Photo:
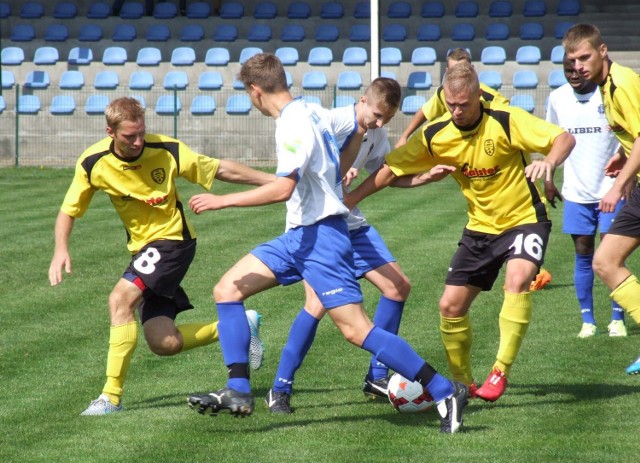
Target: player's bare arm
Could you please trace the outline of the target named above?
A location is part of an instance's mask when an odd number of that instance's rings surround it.
[[[407,127],[400,137],[395,145],[395,149],[407,143],[408,139],[414,131],[427,121],[427,120],[421,108],[415,114]]]
[[[624,166],[627,159],[624,153],[624,148],[620,145],[616,153],[610,158],[608,162],[605,166],[605,175],[613,178],[617,177]]]
[[[435,166],[427,172],[397,177],[395,181],[391,185],[392,187],[407,188],[412,188],[439,181],[445,178],[456,170],[455,166],[443,165]]]
[[[52,286],[59,284],[63,280],[62,271],[62,267],[67,274],[71,274],[71,259],[68,250],[68,244],[74,223],[74,218],[60,211],[57,217],[54,230],[55,245],[53,258],[50,264],[49,273],[49,279]]]
[[[380,168],[369,176],[354,190],[345,194],[344,199],[344,204],[351,210],[366,197],[392,184],[397,177],[391,170],[387,164],[383,164]]]
[[[256,170],[236,161],[222,159],[220,162],[218,170],[215,177],[220,180],[231,183],[248,184],[260,186],[275,180],[276,175]]]
[[[525,168],[525,174],[530,180],[535,181],[544,177],[544,182],[553,182],[553,175],[556,168],[562,164],[569,155],[575,144],[575,138],[567,132],[562,132],[554,141],[547,155],[542,159],[534,161]]]
[[[602,199],[599,206],[602,212],[612,212],[615,208],[617,203],[625,194],[628,190],[631,184],[636,181],[636,176],[640,170],[640,138],[636,138],[629,154],[628,158],[619,173],[611,189]]]

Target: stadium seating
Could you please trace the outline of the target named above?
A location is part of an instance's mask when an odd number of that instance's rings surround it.
[[[309,4],[305,2],[293,2],[289,4],[287,11],[287,18],[292,19],[307,19],[311,14],[311,8]]]
[[[215,29],[213,37],[213,41],[227,42],[231,42],[235,41],[238,37],[238,31],[236,26],[229,24],[221,24]]]
[[[131,90],[149,90],[153,87],[154,83],[154,78],[152,73],[145,71],[136,71],[131,73],[128,85]]]
[[[553,89],[557,88],[563,85],[567,82],[563,69],[554,69],[548,73],[548,78],[547,82],[550,88]]]
[[[421,95],[411,95],[403,97],[401,108],[401,112],[408,115],[412,115],[416,113],[420,109],[421,109],[423,105],[426,101],[425,97]]]
[[[171,33],[169,27],[165,24],[160,24],[157,23],[149,25],[147,29],[145,37],[146,41],[151,41],[164,42],[168,41],[171,37]]]
[[[111,7],[110,3],[106,3],[100,0],[96,0],[96,1],[90,4],[88,9],[87,16],[88,19],[103,19],[108,18],[111,14]]]
[[[186,14],[187,18],[192,19],[207,19],[211,14],[211,7],[209,2],[200,1],[202,2],[189,2],[187,5]]]
[[[343,71],[338,74],[337,81],[336,85],[339,90],[359,90],[362,86],[362,78],[359,72],[353,71]]]
[[[359,19],[370,19],[370,1],[359,1],[355,3],[354,11],[354,15],[353,13],[354,18]]]
[[[154,19],[171,19],[175,18],[178,14],[178,8],[176,4],[169,2],[158,2],[154,5],[153,14]]]
[[[36,114],[40,111],[41,107],[40,98],[36,95],[24,95],[19,95],[17,103],[17,112],[20,114]]]
[[[96,73],[94,81],[94,88],[101,90],[112,90],[117,88],[119,84],[119,77],[117,73],[113,71],[108,71],[100,71]]]
[[[263,52],[262,48],[256,47],[246,47],[241,50],[239,58],[239,62],[241,65],[245,63],[248,59],[255,55]]]
[[[303,27],[297,24],[287,24],[282,28],[281,35],[281,40],[284,42],[299,42],[305,40],[305,31]]]
[[[546,15],[546,5],[544,0],[526,0],[523,7],[523,16],[528,17],[541,17]]]
[[[370,26],[365,24],[356,24],[351,26],[349,34],[349,40],[352,42],[364,42],[370,40]]]
[[[557,9],[556,11],[558,16],[575,16],[580,14],[580,0],[559,0],[557,5]]]
[[[481,60],[482,64],[493,65],[504,64],[506,60],[506,52],[504,48],[500,46],[488,46],[483,48],[481,54]]]
[[[77,7],[75,2],[60,1],[55,5],[53,15],[54,19],[74,19],[77,15]]]
[[[543,38],[544,32],[542,24],[535,22],[529,22],[521,24],[519,37],[523,40],[539,40]]]
[[[76,70],[66,70],[61,74],[59,82],[59,87],[62,89],[74,90],[78,90],[83,87],[85,82],[84,78],[84,74],[80,71]]]
[[[315,66],[329,66],[333,61],[333,53],[331,49],[327,47],[312,47],[309,52],[308,61],[307,59],[308,64]]]
[[[3,48],[0,54],[0,60],[3,65],[19,65],[23,63],[25,59],[24,51],[21,47],[11,46]]]
[[[407,86],[409,89],[422,90],[429,90],[432,85],[432,78],[430,73],[425,71],[414,71],[409,74],[407,82]]]
[[[55,95],[51,101],[50,109],[50,113],[54,115],[71,115],[75,110],[76,106],[74,97],[70,95]]]
[[[203,40],[205,34],[203,26],[199,24],[184,24],[181,29],[179,37],[181,41],[186,42],[195,42]]]
[[[552,48],[550,56],[550,61],[555,64],[561,64],[563,63],[564,55],[564,49],[562,45],[557,45]]]
[[[318,96],[312,95],[303,95],[302,97],[308,105],[309,104],[316,104],[320,106],[322,106],[322,102],[320,98]]]
[[[278,13],[276,4],[272,2],[268,1],[260,1],[255,5],[254,14],[254,19],[272,19],[276,17]]]
[[[265,24],[252,24],[250,27],[247,39],[252,42],[267,42],[271,40],[272,34],[271,27]]]
[[[344,8],[341,2],[333,1],[329,1],[322,3],[319,16],[323,19],[341,19],[344,15]]]
[[[240,80],[236,78],[234,78],[232,84],[232,88],[235,90],[245,90],[245,88],[244,83]]]
[[[512,16],[513,12],[513,8],[511,2],[508,0],[494,0],[489,6],[489,13],[488,13],[490,17],[508,17]]]
[[[8,70],[2,69],[1,73],[2,85],[2,89],[8,89],[12,88],[15,84],[16,83],[15,76],[13,72]]]
[[[575,24],[572,22],[564,21],[563,21],[556,23],[554,26],[554,37],[559,40],[561,40],[564,36],[567,30]]]
[[[511,106],[515,106],[523,109],[532,114],[535,109],[535,101],[532,95],[525,94],[515,94],[510,98],[510,102]]]
[[[229,63],[230,59],[230,55],[228,49],[221,47],[214,47],[208,49],[205,56],[205,64],[208,66],[225,66]]]
[[[1,94],[0,96],[0,115],[6,108],[6,103],[4,98]]]
[[[196,55],[194,49],[190,47],[176,47],[172,52],[170,60],[171,64],[175,66],[190,66],[194,64],[196,59]]]
[[[126,2],[123,4],[119,15],[121,19],[140,19],[145,14],[144,7],[143,3],[130,1],[132,2]]]
[[[25,77],[24,87],[34,89],[46,89],[50,84],[50,77],[47,71],[38,70],[34,70],[28,72]]]
[[[228,2],[222,2],[219,14],[221,19],[241,19],[244,15],[244,8],[242,3],[238,2],[226,1]]]
[[[308,71],[303,75],[302,84],[302,89],[317,90],[324,90],[328,84],[326,74],[320,71]]]
[[[179,114],[182,108],[181,100],[179,96],[175,96],[172,94],[168,95],[160,95],[157,100],[155,109],[157,114],[162,115],[170,115]]]
[[[232,115],[244,115],[249,114],[252,105],[249,96],[245,94],[238,94],[234,95],[230,95],[226,102],[226,113]]]
[[[20,18],[25,19],[37,19],[41,18],[44,14],[44,10],[43,5],[39,2],[32,1],[28,1],[23,3],[20,9]]]
[[[291,73],[287,71],[285,71],[285,75],[287,86],[287,88],[291,88],[291,87],[293,83],[293,78]]]
[[[343,51],[342,62],[343,64],[349,66],[358,66],[363,65],[367,62],[368,58],[367,50],[362,47],[348,47]]]
[[[85,104],[85,112],[90,115],[103,115],[106,108],[109,103],[109,99],[106,95],[98,94],[92,94],[87,97]]]
[[[214,115],[216,108],[215,98],[209,95],[198,95],[193,98],[191,102],[190,109],[191,114],[196,115]]]
[[[502,23],[491,23],[487,25],[485,36],[486,40],[508,40],[510,36],[510,29],[508,24]]]
[[[35,51],[33,61],[35,65],[51,65],[55,64],[59,60],[59,56],[58,49],[54,47],[47,46],[38,47]]]
[[[9,17],[11,14],[11,8],[9,4],[5,2],[0,2],[0,19],[4,19]]]
[[[466,1],[462,0],[457,3],[455,8],[454,13],[457,18],[474,18],[478,16],[479,11],[479,7],[477,1]]]
[[[316,29],[315,36],[315,40],[319,42],[334,42],[338,40],[339,36],[339,30],[337,26],[333,24],[320,24]]]
[[[289,66],[296,65],[299,60],[299,53],[297,49],[293,47],[280,47],[276,49],[275,54],[280,60],[284,66]]]
[[[417,34],[417,41],[439,41],[441,38],[441,29],[439,25],[435,24],[423,24],[419,26]]]
[[[131,25],[132,24],[118,23],[114,28],[111,38],[114,41],[124,41],[126,42],[135,40],[137,37],[137,32],[135,26]],[[124,4],[127,5],[127,3]]]
[[[46,27],[44,34],[44,41],[61,42],[66,41],[69,37],[69,32],[67,26],[62,24],[51,24]]]
[[[387,18],[408,18],[412,15],[412,11],[411,4],[405,1],[393,1],[389,6],[387,10]]]
[[[198,88],[201,90],[218,90],[222,88],[223,84],[223,80],[222,76],[220,72],[214,71],[207,71],[200,74],[198,80]]]
[[[167,90],[174,90],[172,89],[182,90],[186,89],[188,85],[188,76],[186,72],[182,71],[168,71],[165,75],[163,79],[163,88]]]
[[[103,31],[101,25],[95,24],[90,23],[88,24],[84,24],[82,25],[78,34],[78,40],[83,41],[98,41],[102,40],[103,36]]]
[[[332,107],[335,108],[350,106],[354,105],[356,101],[354,97],[350,95],[337,95],[332,103]]]
[[[475,28],[473,24],[469,23],[457,23],[454,24],[451,36],[451,39],[455,41],[473,41],[475,37]]]
[[[525,45],[518,48],[516,52],[516,62],[519,64],[536,64],[540,63],[541,59],[541,51],[539,47],[534,45]]]
[[[519,89],[533,89],[537,88],[538,84],[538,79],[537,75],[534,71],[530,70],[519,70],[514,72],[513,76],[512,81],[514,88]]]
[[[116,46],[112,46],[106,48],[103,53],[102,63],[106,65],[122,65],[126,62],[128,58],[126,49],[122,47]]]
[[[67,60],[68,64],[73,65],[86,65],[90,64],[93,60],[93,52],[91,48],[85,47],[73,47],[69,52]]]
[[[440,1],[427,1],[422,4],[421,13],[421,17],[426,18],[439,18],[443,17],[445,13],[445,9],[444,4]]]
[[[478,76],[480,82],[492,88],[497,90],[501,88],[503,81],[500,72],[493,70],[484,70],[479,73]]]
[[[402,24],[387,24],[383,29],[383,40],[389,42],[396,42],[405,41],[407,37],[407,32],[406,27]]]
[[[18,24],[13,27],[11,31],[10,40],[17,42],[28,42],[32,41],[35,37],[35,31],[34,27],[30,24]]]
[[[161,52],[159,48],[153,47],[144,47],[139,50],[136,59],[136,63],[140,66],[157,66],[162,62]]]
[[[397,66],[401,64],[402,60],[402,53],[400,49],[396,47],[385,47],[380,50],[380,64],[384,66]]]
[[[436,52],[434,48],[430,47],[418,47],[413,50],[411,58],[411,64],[418,66],[431,65],[435,64],[436,60]]]

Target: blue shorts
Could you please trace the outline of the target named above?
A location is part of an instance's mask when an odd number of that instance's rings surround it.
[[[304,279],[313,288],[324,307],[329,309],[363,301],[362,293],[355,275],[354,255],[346,223],[342,216],[330,216],[312,225],[293,228],[275,239],[254,248],[250,253],[265,264],[274,274],[278,282],[283,285],[289,285]]]
[[[396,260],[387,247],[382,238],[374,227],[370,226],[364,226],[349,232],[353,249],[354,259],[356,271],[356,276],[359,280],[367,273],[391,262],[395,262]]]
[[[563,203],[563,233],[567,234],[576,235],[595,236],[598,229],[602,233],[607,233],[612,225],[615,217],[624,204],[625,200],[618,203],[614,212],[606,213],[601,212],[598,207],[599,203],[577,203],[566,200]]]

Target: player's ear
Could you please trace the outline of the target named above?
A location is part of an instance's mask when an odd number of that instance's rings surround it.
[[[115,138],[115,131],[109,126],[107,126],[106,131],[108,136],[112,138]]]
[[[604,42],[603,44],[601,44],[599,48],[599,52],[601,57],[604,58],[607,56],[608,50],[607,46]]]

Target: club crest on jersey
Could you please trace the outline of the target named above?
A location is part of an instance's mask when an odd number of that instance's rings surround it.
[[[604,114],[605,112],[604,106],[605,105],[601,104],[599,105],[597,110],[599,114]]]
[[[164,183],[164,182],[166,178],[166,173],[164,169],[165,168],[157,168],[152,171],[151,174],[152,179],[157,183],[160,184]]]
[[[489,139],[484,141],[484,149],[485,153],[489,156],[492,156],[495,152],[495,145],[493,139]]]

